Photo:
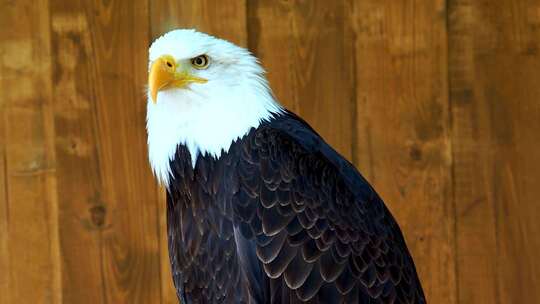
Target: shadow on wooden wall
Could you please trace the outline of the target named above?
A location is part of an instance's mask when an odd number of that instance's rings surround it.
[[[101,1],[29,0],[0,2],[0,274],[0,303],[175,303],[166,248],[163,190],[157,188],[146,160],[145,90],[148,46],[157,36],[176,27],[195,27],[249,48],[261,59],[275,94],[282,103],[308,120],[341,153],[356,164],[382,196],[400,224],[414,257],[430,303],[527,303],[540,297],[540,266],[536,257],[540,249],[540,205],[537,201],[540,190],[540,0],[503,0],[489,1],[454,0],[274,1],[265,0],[197,1]]]

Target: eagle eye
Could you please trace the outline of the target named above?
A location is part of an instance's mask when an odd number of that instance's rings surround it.
[[[191,63],[194,68],[199,69],[204,69],[208,67],[209,63],[209,59],[207,55],[201,55],[191,59]]]

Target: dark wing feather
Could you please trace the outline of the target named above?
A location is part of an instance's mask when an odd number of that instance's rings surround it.
[[[243,139],[240,143],[241,147],[231,152],[238,163],[231,163],[239,181],[233,200],[236,224],[244,244],[248,243],[255,248],[244,248],[252,252],[240,254],[240,263],[249,278],[253,279],[251,291],[255,299],[265,299],[262,303],[425,303],[424,297],[416,272],[415,267],[398,226],[378,195],[353,167],[330,147],[304,122],[292,114],[288,113],[262,125]],[[259,265],[253,261],[258,258]]]

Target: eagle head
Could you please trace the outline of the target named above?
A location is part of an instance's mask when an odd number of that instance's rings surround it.
[[[191,156],[191,165],[195,167],[198,156],[206,154],[217,158],[227,152],[232,142],[244,136],[252,128],[258,127],[261,121],[269,119],[283,110],[274,99],[258,60],[247,50],[234,44],[191,29],[180,29],[171,31],[156,39],[152,44],[149,51],[149,72],[147,96],[147,124],[149,157],[152,168],[159,181],[167,185],[171,176],[170,163],[173,159],[178,145],[184,145],[189,149]]]

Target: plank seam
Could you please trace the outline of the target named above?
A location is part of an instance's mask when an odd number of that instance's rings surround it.
[[[455,186],[455,156],[453,135],[453,123],[454,119],[453,114],[453,100],[451,90],[452,90],[451,71],[451,49],[450,45],[451,41],[450,37],[451,25],[449,13],[451,12],[451,0],[445,0],[445,10],[446,42],[447,54],[446,58],[447,62],[447,78],[446,80],[447,84],[448,116],[448,128],[450,132],[449,140],[450,150],[450,173],[451,201],[453,212],[453,226],[454,242],[453,246],[454,264],[455,298],[458,302],[460,298],[459,282],[458,281],[459,275],[458,251],[457,214]]]
[[[351,126],[352,124],[351,133],[351,160],[353,164],[357,167],[359,166],[357,153],[358,139],[358,116],[357,109],[358,111],[357,88],[356,89],[357,81],[357,50],[356,46],[357,42],[357,34],[354,25],[354,21],[353,16],[355,10],[354,5],[355,1],[349,1],[349,8],[347,14],[347,30],[351,31],[352,39],[352,43],[351,48],[352,54],[351,58],[352,62],[352,70],[350,71],[351,81],[352,85],[350,89],[351,91],[351,96],[350,100],[351,104]]]

